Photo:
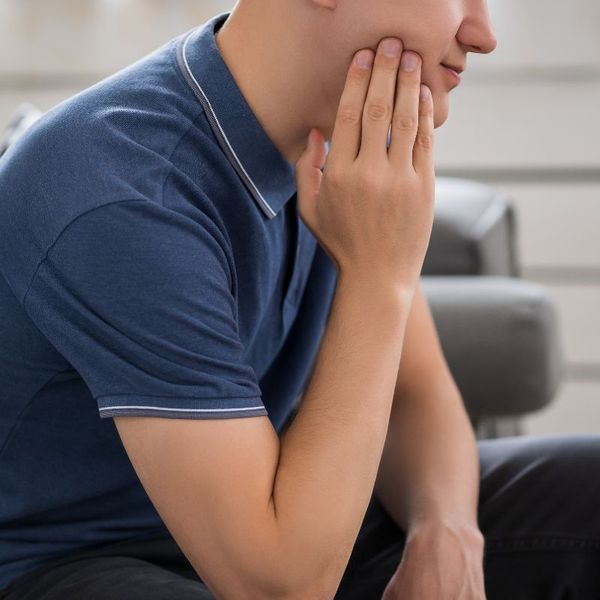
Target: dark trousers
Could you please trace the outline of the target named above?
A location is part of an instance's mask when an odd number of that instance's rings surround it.
[[[485,538],[483,567],[488,600],[600,600],[600,436],[580,435],[511,437],[478,441],[481,477],[478,521]],[[193,600],[214,599],[171,537],[141,541],[122,542],[80,553],[46,564],[14,580],[0,595],[1,600]],[[405,534],[390,517],[376,497],[372,497],[335,600],[379,600],[387,583],[400,563],[405,541]]]

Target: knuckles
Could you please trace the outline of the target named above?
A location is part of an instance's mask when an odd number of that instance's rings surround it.
[[[345,106],[340,109],[339,114],[339,118],[342,123],[348,124],[355,125],[359,123],[361,119],[361,111],[353,107]]]
[[[368,101],[365,107],[365,115],[372,120],[377,122],[382,121],[389,119],[392,109],[391,105],[381,101]]]
[[[346,176],[343,169],[336,165],[331,165],[325,172],[326,178],[325,180],[328,186],[335,190],[342,190],[346,184]]]
[[[415,143],[423,148],[427,150],[431,150],[434,146],[434,135],[420,132],[417,136]]]
[[[375,168],[371,166],[367,166],[362,170],[360,178],[360,182],[361,186],[366,188],[372,191],[381,189],[385,187],[386,183],[385,176],[380,170]]]
[[[393,116],[392,127],[398,131],[407,132],[412,132],[417,128],[418,124],[418,118],[410,115],[405,115],[397,114]]]
[[[352,166],[340,164],[330,164],[325,172],[325,185],[333,197],[342,199],[349,195],[357,194],[362,197],[377,198],[388,198],[397,195],[399,189],[410,196],[417,196],[421,198],[431,198],[431,205],[435,197],[435,173],[416,173],[413,169],[398,167],[392,168],[363,160],[357,160]]]
[[[397,169],[392,169],[387,166],[381,166],[364,162],[364,166],[360,167],[359,171],[358,180],[355,184],[356,188],[368,193],[370,198],[388,198],[396,195],[399,189],[411,189],[416,182],[410,175],[409,171],[403,168]]]

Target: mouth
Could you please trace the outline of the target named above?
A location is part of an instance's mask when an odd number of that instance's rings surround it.
[[[449,74],[450,74],[457,85],[461,82],[460,72],[462,72],[465,68],[458,66],[452,66],[441,63],[441,64]]]
[[[443,66],[459,74],[464,71],[464,66],[446,64],[441,62],[442,66]]]

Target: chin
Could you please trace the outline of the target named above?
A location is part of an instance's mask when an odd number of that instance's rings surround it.
[[[448,117],[449,110],[448,101],[448,93],[437,93],[433,92],[434,112],[434,128],[438,128],[445,123]]]

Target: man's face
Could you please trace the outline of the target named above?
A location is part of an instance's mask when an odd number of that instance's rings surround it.
[[[399,37],[403,42],[404,48],[416,51],[423,58],[422,80],[432,91],[435,109],[434,122],[436,128],[446,121],[448,114],[448,93],[459,84],[441,63],[466,68],[467,52],[490,53],[496,48],[496,40],[489,17],[486,0],[339,0],[333,19],[329,24],[334,30],[328,38],[336,43],[336,48],[330,49],[349,64],[353,55],[358,49],[369,47],[375,51],[380,40],[388,36]]]

